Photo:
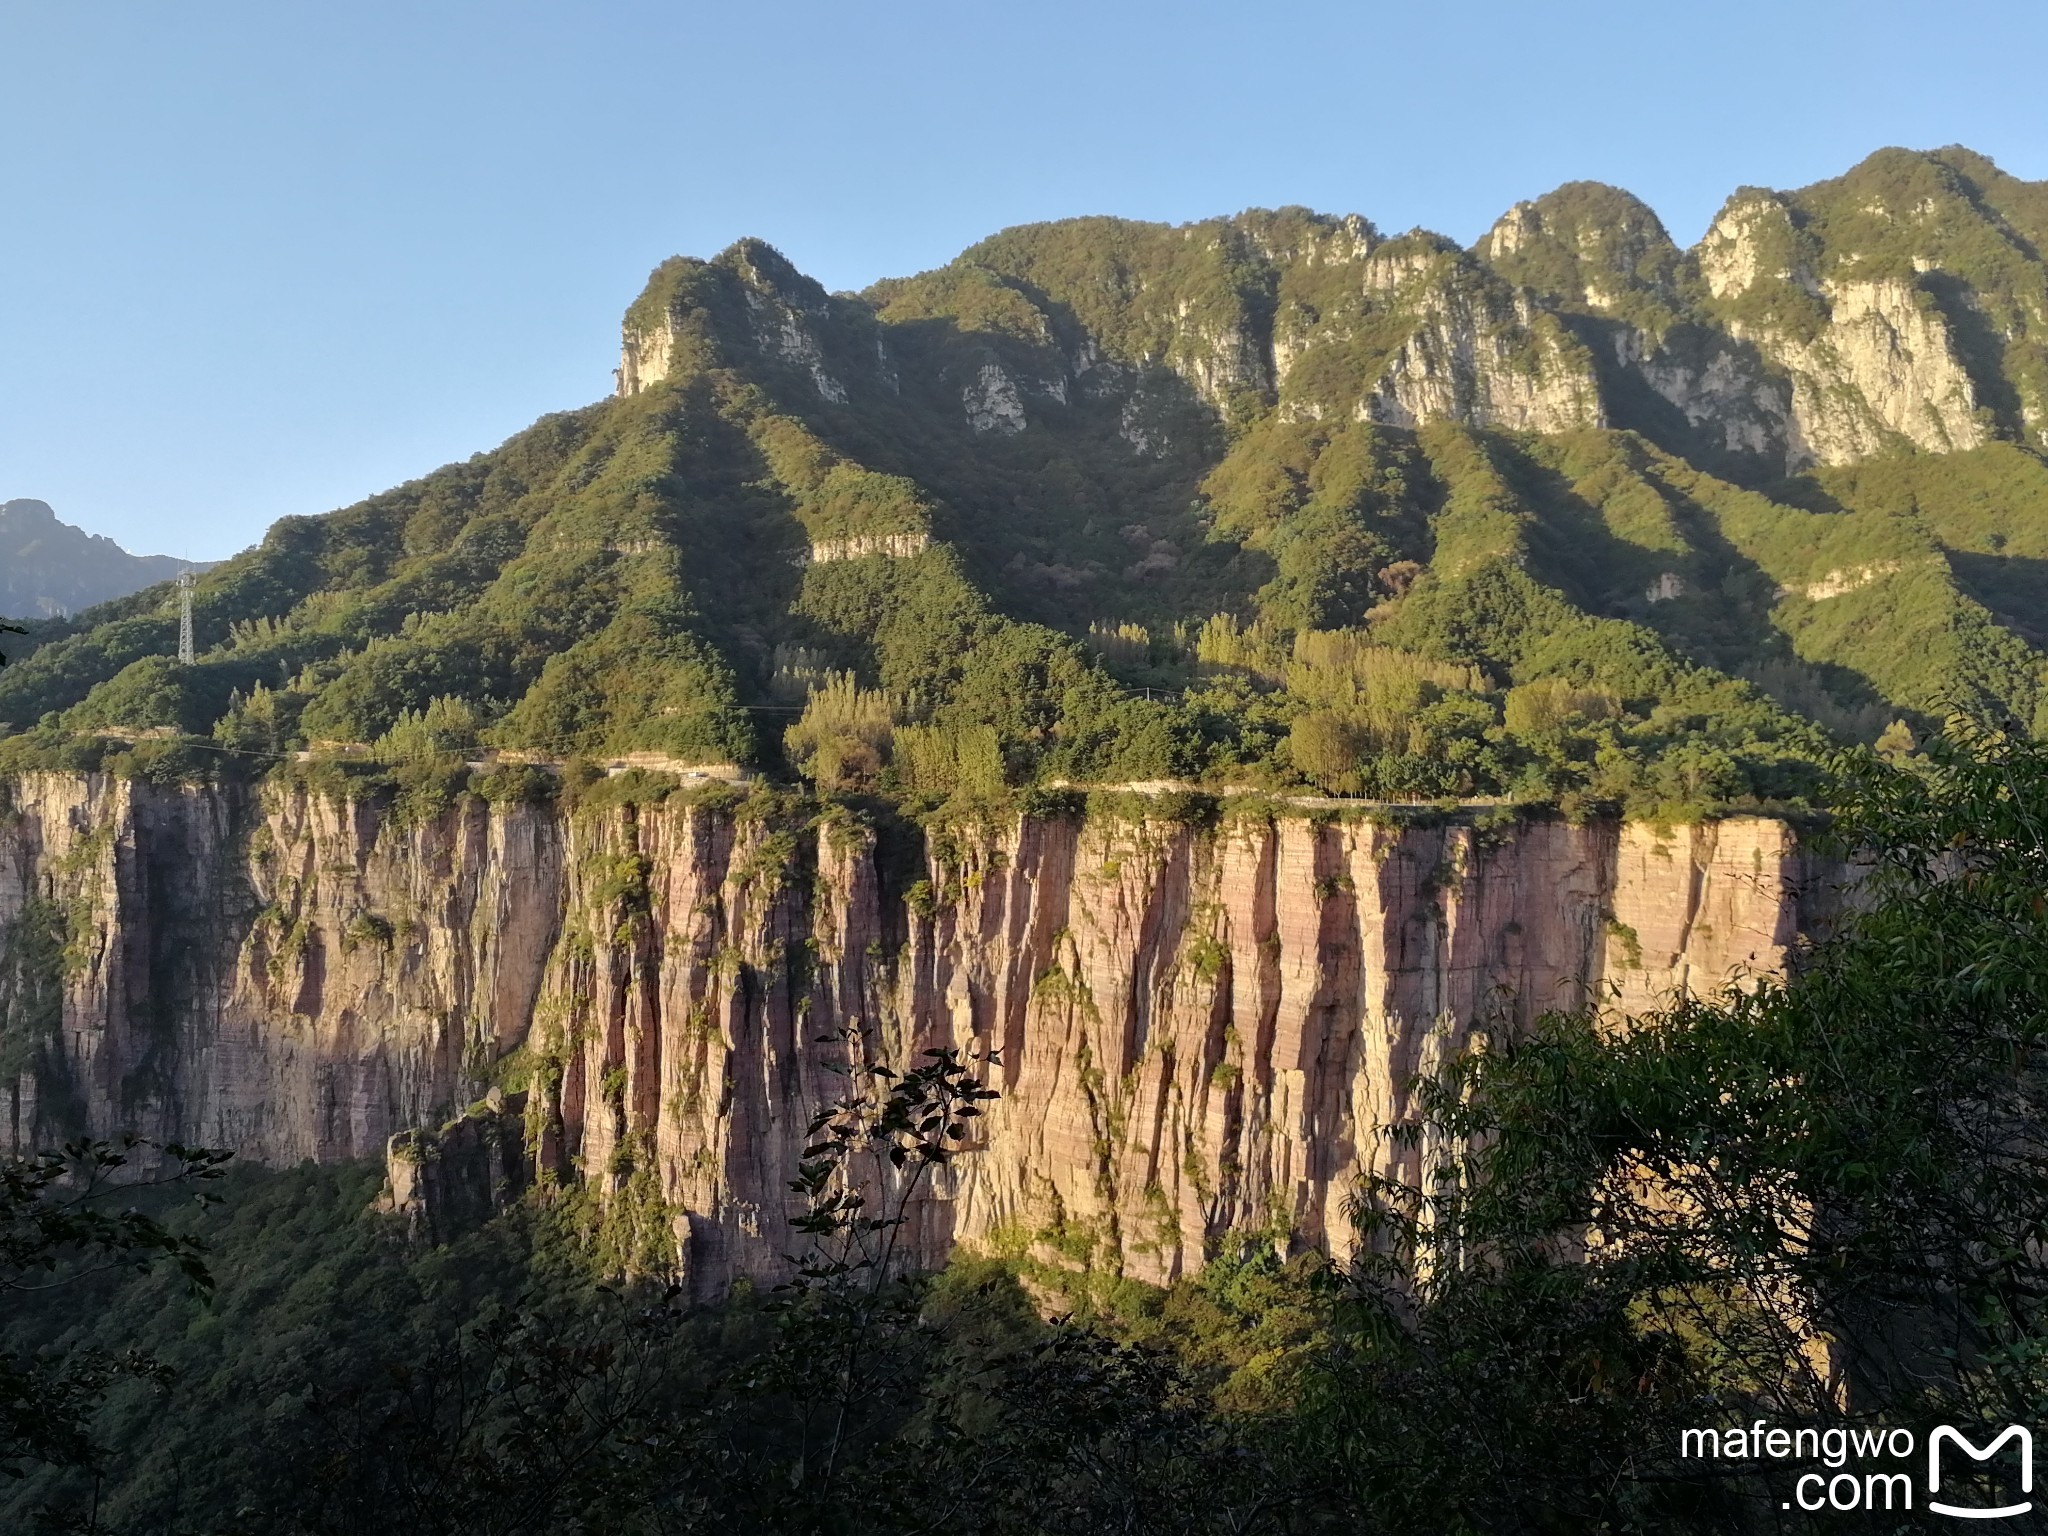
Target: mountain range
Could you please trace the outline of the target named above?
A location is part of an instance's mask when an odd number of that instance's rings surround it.
[[[935,271],[832,295],[760,241],[662,265],[626,313],[615,395],[539,422],[499,448],[328,516],[289,518],[198,583],[199,662],[177,666],[173,610],[148,592],[39,631],[34,652],[0,678],[3,763],[99,761],[153,730],[158,772],[334,749],[388,764],[461,751],[723,763],[803,773],[823,787],[930,796],[1048,782],[1229,781],[1389,798],[1492,795],[1664,806],[1798,803],[1836,742],[1861,739],[1899,751],[1955,713],[2035,732],[2048,726],[2048,190],[1955,148],[1880,151],[1841,177],[1792,192],[1740,189],[1690,250],[1627,192],[1579,182],[1510,209],[1475,246],[1290,207],[1172,227],[1093,217],[1005,230]]]
[[[133,556],[110,539],[59,521],[48,503],[26,498],[0,502],[0,614],[18,617],[62,617],[174,578],[181,570],[205,568],[170,556]]]

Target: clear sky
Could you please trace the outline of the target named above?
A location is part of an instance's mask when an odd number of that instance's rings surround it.
[[[0,0],[0,497],[33,496],[135,550],[219,558],[253,541],[277,515],[328,510],[496,443],[543,412],[585,404],[610,389],[619,315],[658,260],[761,235],[833,289],[927,268],[1007,224],[1096,212],[1173,221],[1291,202],[1474,240],[1508,204],[1574,178],[1606,179],[1642,195],[1688,243],[1738,184],[1794,186],[1836,174],[1882,145],[1968,144],[2025,178],[2048,178],[2048,7],[2039,0],[1709,0],[1249,3],[686,3],[649,0]]]

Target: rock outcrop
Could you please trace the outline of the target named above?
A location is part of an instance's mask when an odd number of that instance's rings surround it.
[[[1393,1166],[1409,1080],[1490,1024],[1514,1028],[1550,1007],[1647,1007],[1672,994],[1778,968],[1816,901],[1806,857],[1785,824],[1747,818],[1678,829],[1533,821],[1494,827],[1347,815],[1226,816],[1212,827],[1158,820],[1036,819],[951,832],[879,857],[872,829],[679,797],[560,808],[465,799],[425,822],[296,790],[205,789],[52,774],[17,781],[0,839],[0,1040],[12,1079],[0,1123],[14,1148],[123,1129],[234,1148],[266,1162],[382,1156],[394,1135],[442,1123],[512,1069],[527,1091],[525,1148],[542,1172],[658,1195],[695,1289],[774,1271],[786,1245],[786,1187],[811,1109],[837,1091],[840,1030],[893,1060],[938,1043],[997,1051],[982,1147],[948,1171],[916,1212],[917,1251],[935,1261],[957,1243],[1055,1251],[1156,1281],[1194,1269],[1224,1231],[1264,1227],[1341,1250],[1351,1241],[1342,1205],[1360,1170]],[[495,1141],[481,1119],[420,1139],[394,1193],[430,1232],[444,1225],[422,1164],[490,1166]],[[455,1203],[487,1206],[502,1176],[463,1176]]]
[[[1359,418],[1410,427],[1441,420],[1508,430],[1554,432],[1607,424],[1594,375],[1582,347],[1550,316],[1538,313],[1525,295],[1507,293],[1468,274],[1458,274],[1417,297],[1418,320],[1358,408]]]
[[[1941,452],[1978,447],[1984,440],[1971,380],[1960,362],[1949,326],[1931,297],[1903,279],[1833,283],[1823,291],[1830,311],[1826,331],[1809,342],[1777,337],[1761,342],[1767,354],[1779,361],[1793,381],[1793,415],[1803,439],[1820,463],[1847,463],[1879,453],[1902,439],[1919,450]]]
[[[1287,421],[1359,419],[1409,427],[1441,421],[1522,432],[1624,426],[1746,482],[1903,451],[1954,452],[1998,438],[2048,443],[2048,366],[2036,337],[2048,299],[2030,188],[1965,150],[1924,153],[1882,150],[1842,177],[1795,191],[1738,190],[1697,245],[1681,252],[1651,209],[1620,189],[1581,181],[1512,207],[1470,251],[1422,230],[1384,239],[1365,219],[1289,208],[1173,226],[1091,218],[1009,230],[939,269],[855,296],[827,295],[760,242],[742,242],[711,263],[666,263],[626,319],[618,390],[631,395],[706,363],[681,360],[711,334],[790,375],[798,409],[929,386],[973,435],[1008,437],[1053,424],[1038,398],[1062,408],[1112,400],[1119,432],[1142,455],[1160,435],[1132,421],[1144,391],[1162,386],[1205,413],[1240,421],[1272,407]],[[715,273],[732,287],[723,297],[690,275]]]
[[[1934,297],[1909,276],[1816,276],[1819,247],[1797,224],[1782,198],[1752,192],[1731,200],[1693,254],[1710,303],[1730,337],[1754,344],[1762,369],[1789,381],[1791,398],[1785,441],[1789,468],[1846,463],[1903,446],[1939,453],[1978,446],[1986,438],[1973,382],[1962,363],[1953,330]],[[1688,397],[1711,398],[1688,386]]]
[[[508,1096],[494,1087],[485,1099],[437,1130],[418,1129],[393,1135],[387,1147],[387,1208],[404,1219],[413,1238],[428,1243],[446,1243],[511,1207],[529,1183],[532,1164],[524,1142],[524,1094]]]

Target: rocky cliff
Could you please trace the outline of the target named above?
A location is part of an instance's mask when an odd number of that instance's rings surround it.
[[[1473,1027],[1596,1002],[1626,1008],[1777,965],[1816,906],[1807,858],[1784,823],[1747,818],[1676,828],[1282,810],[1189,824],[1158,812],[1007,821],[922,835],[758,800],[594,793],[573,808],[464,799],[414,819],[295,788],[162,787],[95,776],[32,774],[11,783],[0,838],[0,1054],[10,1146],[122,1130],[228,1146],[264,1161],[381,1156],[393,1135],[439,1124],[498,1084],[525,1092],[526,1150],[543,1176],[579,1177],[661,1216],[698,1291],[773,1270],[786,1241],[784,1190],[811,1108],[835,1092],[840,1029],[894,1060],[935,1043],[996,1049],[995,1103],[979,1150],[950,1170],[917,1212],[916,1244],[932,1260],[957,1243],[1061,1254],[1157,1281],[1198,1266],[1211,1239],[1232,1228],[1283,1228],[1297,1243],[1347,1245],[1343,1203],[1359,1168],[1386,1166],[1412,1074],[1464,1046]],[[492,1163],[462,1198],[485,1209],[513,1186],[491,1108],[458,1128]],[[401,1204],[459,1178],[432,1170],[433,1141],[405,1138]]]

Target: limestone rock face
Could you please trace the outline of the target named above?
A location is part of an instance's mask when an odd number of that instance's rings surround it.
[[[651,327],[627,330],[622,339],[620,366],[616,373],[616,393],[622,397],[635,395],[660,383],[669,376],[674,358],[676,335],[672,325],[664,321]]]
[[[1946,453],[2023,429],[2032,383],[2026,338],[2042,286],[2037,257],[1971,178],[1999,176],[1988,164],[1943,151],[1928,157],[1886,150],[1843,179],[1788,194],[1747,188],[1731,197],[1699,244],[1681,253],[1649,210],[1620,190],[1581,182],[1510,210],[1474,250],[1485,263],[1574,325],[1601,356],[1603,394],[1615,418],[1685,453],[1703,449],[1734,473],[1770,475],[1912,449]],[[1674,408],[1684,424],[1630,406],[1628,397],[1644,389]]]
[[[805,557],[810,564],[824,564],[879,555],[905,559],[914,557],[930,546],[930,535],[922,531],[892,534],[864,535],[814,542]]]
[[[489,1099],[436,1131],[420,1129],[393,1135],[387,1148],[387,1208],[404,1218],[414,1239],[430,1243],[446,1243],[511,1207],[528,1184],[532,1160],[527,1156],[523,1128],[524,1095],[506,1096],[494,1089]]]
[[[1746,397],[1755,402],[1764,418],[1777,417],[1776,444],[1789,469],[1845,463],[1904,446],[1935,452],[1976,447],[1986,439],[1974,384],[1960,357],[1953,330],[1931,293],[1907,276],[1858,276],[1852,260],[1832,278],[1815,276],[1821,250],[1779,197],[1747,192],[1732,200],[1691,255],[1719,327],[1750,354],[1724,348],[1702,369],[1645,367],[1650,381],[1697,424],[1711,414],[1734,423],[1742,413],[1727,406]],[[1789,410],[1770,399],[1770,378],[1789,386]],[[1762,439],[1752,426],[1742,446]]]
[[[1827,331],[1813,342],[1760,338],[1760,346],[1789,372],[1793,382],[1793,413],[1805,441],[1821,463],[1849,463],[1885,449],[1889,434],[1930,452],[1978,447],[1984,439],[1971,380],[1960,362],[1948,326],[1931,299],[1904,279],[1834,283],[1824,291],[1831,311]]]
[[[551,817],[517,808],[486,815],[480,803],[431,825],[396,826],[367,807],[292,794],[257,804],[235,790],[157,787],[95,776],[41,774],[16,781],[0,842],[0,952],[18,964],[30,939],[52,939],[60,950],[62,1017],[22,1044],[53,1070],[27,1072],[15,1086],[9,1130],[20,1147],[90,1128],[231,1147],[261,1162],[378,1157],[392,1133],[445,1119],[489,1060],[521,1043],[560,924],[560,831]]]
[[[820,397],[829,403],[842,404],[848,399],[845,387],[826,370],[822,346],[800,310],[785,303],[771,302],[750,291],[748,297],[750,308],[754,311],[756,340],[764,351],[786,363],[793,364],[808,373]]]
[[[1809,256],[1799,239],[1788,210],[1780,199],[1768,193],[1747,192],[1729,200],[1694,253],[1699,272],[1716,300],[1739,299],[1765,278],[1816,292]]]
[[[1362,221],[1328,222],[1319,239],[1286,255],[1292,264],[1281,271],[1270,349],[1280,411],[1287,420],[1328,419],[1335,415],[1407,427],[1442,421],[1513,430],[1560,431],[1608,422],[1592,360],[1581,341],[1527,290],[1506,282],[1482,261],[1437,238],[1417,233],[1377,244]]]
[[[1357,411],[1360,418],[1408,427],[1444,419],[1478,427],[1551,432],[1607,424],[1597,384],[1580,348],[1551,317],[1536,313],[1525,296],[1491,294],[1482,283],[1447,282],[1424,298],[1419,321]]]
[[[972,380],[962,390],[962,402],[968,424],[976,434],[997,433],[1003,435],[1013,435],[1024,430],[1027,424],[1026,413],[1016,384],[998,362],[991,361],[984,364]]]
[[[1783,823],[1740,819],[1662,834],[1643,825],[1527,823],[1504,829],[1229,818],[1212,830],[1156,821],[1031,820],[935,840],[907,875],[859,825],[753,819],[677,800],[576,810],[465,801],[425,823],[297,792],[174,788],[51,773],[16,780],[0,835],[0,1011],[11,1074],[0,1121],[13,1148],[123,1130],[233,1148],[262,1162],[383,1156],[393,1136],[446,1122],[516,1049],[530,1069],[523,1144],[537,1169],[661,1200],[694,1289],[712,1296],[737,1276],[775,1274],[788,1247],[786,1186],[812,1109],[839,1091],[844,1030],[875,1056],[900,1061],[933,1044],[995,1050],[993,1103],[978,1151],[952,1165],[917,1208],[910,1239],[928,1263],[960,1244],[1062,1253],[1153,1281],[1192,1271],[1227,1230],[1284,1227],[1294,1242],[1348,1248],[1344,1203],[1361,1171],[1405,1167],[1388,1131],[1409,1115],[1408,1081],[1490,1025],[1516,1028],[1550,1007],[1642,1006],[1779,966],[1818,906],[1815,871]],[[490,1160],[507,1142],[474,1116],[399,1144],[392,1195],[431,1231],[507,1185]]]
[[[1177,370],[1201,399],[1221,409],[1235,392],[1269,393],[1275,385],[1268,338],[1252,325],[1231,325],[1211,332],[1190,326],[1170,354]]]
[[[1718,442],[1724,452],[1790,466],[1810,464],[1813,460],[1793,408],[1793,387],[1770,374],[1755,349],[1728,337],[1688,335],[1691,346],[1662,344],[1628,328],[1616,334],[1616,353],[1622,367],[1634,370],[1653,391],[1678,410],[1691,428]]]

